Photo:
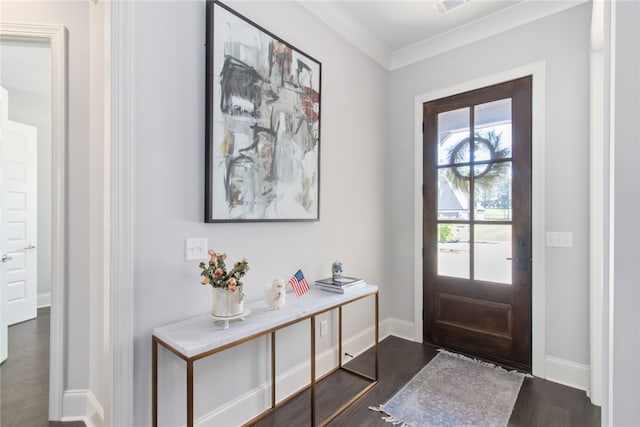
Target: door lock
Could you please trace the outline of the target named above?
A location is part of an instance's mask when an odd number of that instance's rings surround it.
[[[13,258],[9,256],[6,254],[4,254],[0,260],[1,262],[5,263],[13,259]]]

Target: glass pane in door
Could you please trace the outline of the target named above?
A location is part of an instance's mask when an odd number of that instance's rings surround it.
[[[474,217],[476,221],[510,221],[512,217],[512,165],[510,160],[506,162],[492,163],[484,166],[490,168],[489,172],[480,178],[476,178],[474,188]]]
[[[512,157],[512,132],[511,113],[512,103],[510,98],[486,103],[474,106],[475,124],[474,128],[475,136],[476,161],[490,160],[494,160]]]
[[[470,233],[470,229],[469,225],[456,224],[452,223],[442,223],[437,224],[438,230],[438,245],[437,268],[437,274],[441,276],[447,276],[470,279],[470,244],[469,239]]]
[[[470,126],[470,108],[467,107],[438,114],[438,165],[445,165],[464,162],[469,162],[469,146]],[[451,160],[457,153],[460,157],[464,157],[464,153],[459,152],[466,150],[466,159],[455,161]]]
[[[484,281],[507,284],[511,284],[512,280],[512,225],[507,225],[492,224],[488,225],[475,225],[474,229],[475,233],[474,246],[474,279]]]
[[[438,198],[437,202],[438,214],[438,220],[468,220],[470,215],[470,211],[469,207],[470,201],[468,181],[463,174],[469,175],[469,166],[462,166],[460,167],[452,167],[442,168],[438,170]]]

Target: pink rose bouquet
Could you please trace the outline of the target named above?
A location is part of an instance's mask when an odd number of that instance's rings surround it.
[[[209,284],[213,287],[228,289],[233,292],[243,283],[240,280],[246,273],[249,269],[248,262],[246,258],[241,261],[235,263],[233,268],[228,273],[225,261],[227,255],[224,253],[217,253],[213,250],[208,251],[210,258],[208,263],[202,262],[198,265],[202,269],[201,276],[203,276],[201,283],[203,286]]]

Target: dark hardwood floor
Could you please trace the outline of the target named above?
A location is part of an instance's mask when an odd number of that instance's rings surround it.
[[[383,421],[380,413],[369,410],[368,406],[378,406],[389,399],[424,366],[437,354],[436,349],[432,347],[390,336],[380,343],[380,381],[373,389],[332,422],[331,426],[373,426],[386,427],[390,425]],[[583,427],[600,425],[600,408],[591,404],[585,392],[536,378],[526,378],[521,389],[508,426],[570,426]],[[319,383],[317,390],[317,421],[324,419],[365,385],[364,381],[342,371],[338,371]],[[256,426],[302,426],[310,424],[309,391],[293,399],[274,413],[256,423]],[[373,374],[373,351],[369,350],[348,364],[365,373]]]
[[[8,336],[8,358],[0,367],[1,390],[0,395],[0,427],[85,427],[84,423],[80,422],[63,423],[55,422],[48,422],[49,364],[49,342],[50,312],[49,308],[40,308],[36,319],[10,326]]]
[[[36,319],[9,327],[9,358],[0,367],[1,386],[0,403],[0,427],[85,427],[83,422],[63,423],[48,422],[49,309],[40,309]],[[425,365],[437,354],[435,348],[391,336],[380,343],[380,381],[373,389],[332,422],[332,426],[372,426],[389,427],[387,423],[381,420],[381,414],[367,409],[386,402]],[[524,381],[509,422],[509,426],[600,426],[600,408],[591,404],[584,392],[533,377]],[[317,388],[318,421],[322,420],[366,385],[364,381],[343,371],[338,371],[320,383]],[[258,422],[256,426],[305,426],[310,424],[309,391],[292,400],[273,414]],[[369,350],[348,364],[354,368],[373,375],[373,350]]]

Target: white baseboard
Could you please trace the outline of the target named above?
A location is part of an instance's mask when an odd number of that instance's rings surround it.
[[[270,384],[265,383],[230,402],[198,418],[195,423],[198,426],[240,425],[262,412],[270,402]],[[309,384],[310,361],[306,361],[276,376],[276,400],[280,401],[294,394]],[[354,356],[361,354],[373,345],[374,339],[374,327],[372,326],[343,341],[343,350]],[[319,377],[336,367],[338,363],[337,345],[317,355],[316,361],[316,376]],[[383,327],[388,328],[388,322],[382,321],[380,325],[380,341],[389,334],[383,335]]]
[[[398,337],[411,341],[415,341],[414,336],[414,323],[407,321],[391,317],[390,317],[381,322],[381,336],[380,340],[390,335]]]
[[[104,426],[104,411],[101,405],[90,390],[66,390],[63,395],[63,408],[61,421],[65,422],[70,421],[83,421],[87,427],[100,427]]]
[[[276,400],[281,401],[293,395],[305,387],[309,384],[310,370],[310,362],[306,361],[280,374],[276,379]],[[333,347],[319,354],[316,359],[316,378],[322,376],[337,366],[338,362],[337,347]],[[270,394],[270,388],[269,384],[264,384],[263,386]]]
[[[63,395],[63,413],[61,421],[82,421],[86,415],[87,400],[88,390],[66,390]]]
[[[271,388],[269,383],[265,383],[231,401],[196,419],[195,426],[212,426],[241,425],[262,412],[270,404]],[[281,401],[298,392],[309,384],[310,361],[306,361],[276,376],[276,401]],[[318,355],[316,362],[316,376],[319,377],[337,366],[337,348],[329,349]]]
[[[37,308],[48,307],[52,306],[51,305],[51,294],[50,292],[48,293],[39,293],[37,296]]]
[[[375,327],[371,326],[344,340],[343,343],[343,352],[347,352],[355,358],[356,357],[374,345],[375,332],[374,334]],[[379,338],[380,342],[383,338],[381,332],[383,322],[380,322]],[[342,359],[346,364],[350,359]]]
[[[91,391],[88,391],[87,402],[87,418],[85,422],[86,427],[104,427],[104,410],[101,404],[96,398]]]
[[[585,391],[589,394],[590,374],[590,366],[583,364],[553,357],[547,355],[545,366],[545,379]]]

